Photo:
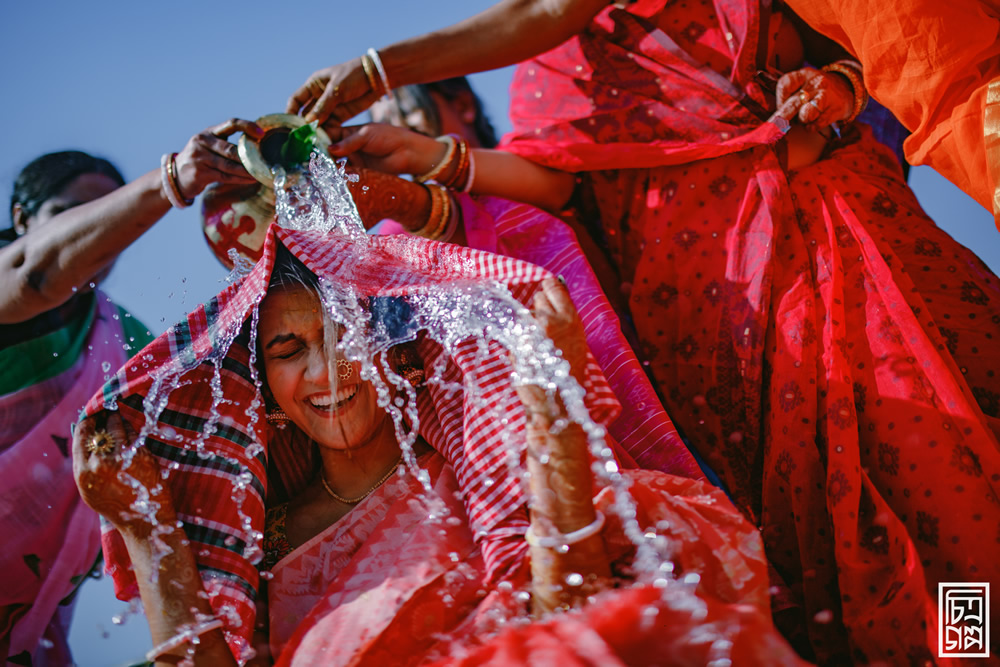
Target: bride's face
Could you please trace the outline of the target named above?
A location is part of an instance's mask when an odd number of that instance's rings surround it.
[[[258,331],[268,386],[276,402],[294,423],[321,446],[337,449],[357,448],[369,442],[385,424],[388,415],[376,403],[377,395],[371,383],[360,380],[358,364],[339,364],[339,377],[332,379],[324,345],[324,320],[319,299],[313,290],[295,286],[270,290],[260,307]]]

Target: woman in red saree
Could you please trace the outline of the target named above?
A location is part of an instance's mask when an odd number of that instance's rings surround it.
[[[823,662],[918,659],[934,655],[938,581],[996,581],[1000,575],[1000,499],[998,351],[1000,286],[991,271],[928,220],[901,178],[898,162],[860,126],[846,125],[838,138],[820,139],[812,158],[798,161],[797,148],[767,117],[775,104],[764,88],[768,71],[801,77],[802,44],[788,15],[756,1],[679,3],[649,0],[601,10],[574,38],[519,66],[512,89],[513,131],[504,148],[526,158],[521,195],[495,186],[503,164],[515,174],[520,167],[483,153],[474,189],[557,208],[565,201],[565,181],[548,177],[552,170],[578,173],[582,208],[606,243],[630,303],[643,350],[672,418],[722,479],[740,508],[761,528],[776,581],[775,612],[803,653]],[[478,25],[476,17],[452,30],[394,45],[382,54],[392,84],[467,71],[515,48],[491,45],[474,58],[456,43]],[[441,157],[410,165],[380,130],[345,131],[342,153],[357,150],[389,169],[423,173]],[[316,73],[342,88],[342,101],[327,92],[311,111],[346,115],[370,93],[349,64]],[[434,65],[408,58],[436,39],[441,56]],[[539,44],[553,36],[540,30]]]
[[[637,514],[618,520],[621,498],[609,487],[590,493],[591,461],[585,456],[550,475],[540,451],[564,461],[562,446],[580,446],[582,430],[555,425],[584,407],[597,423],[608,424],[619,408],[591,355],[567,293],[545,270],[519,261],[450,245],[398,237],[343,237],[271,228],[261,261],[248,273],[132,359],[91,403],[74,440],[74,465],[82,494],[115,528],[105,533],[105,553],[121,596],[141,592],[160,659],[170,663],[189,655],[208,665],[250,658],[251,630],[264,624],[278,664],[411,664],[437,659],[473,664],[512,658],[535,644],[577,663],[603,656],[634,664],[633,657],[696,665],[721,657],[745,664],[799,664],[768,620],[766,567],[758,534],[717,490],[703,482],[650,472],[617,470],[610,439],[599,457],[605,470],[630,478]],[[497,289],[507,309],[533,303],[540,325],[558,341],[581,393],[581,403],[552,403],[545,391],[512,383],[509,350],[489,338],[435,341],[430,334],[445,311],[420,311],[439,289],[460,296],[467,281]],[[365,321],[373,340],[409,341],[412,347],[376,350],[382,381],[361,360],[344,358],[361,331],[342,321],[333,364],[328,359],[326,310],[333,303]],[[498,634],[508,619],[524,619],[528,598],[540,610],[569,591],[587,590],[612,575],[626,587],[600,594],[607,603]],[[639,525],[640,540],[668,540],[672,555],[648,582],[630,586],[623,565],[642,569],[627,533]],[[530,563],[524,493],[515,473],[527,449],[532,491]],[[563,566],[558,591],[538,587],[538,574],[554,562]],[[269,620],[255,622],[255,599],[263,581],[268,581]],[[388,376],[400,391],[375,408],[379,384]],[[580,500],[587,520],[574,526],[561,508]],[[282,277],[292,254],[313,277]],[[495,331],[511,331],[503,313],[486,304]],[[535,480],[548,480],[550,494],[540,493]],[[271,512],[263,536],[265,497]],[[573,541],[568,550],[545,539]],[[321,298],[302,285],[320,285]],[[263,577],[254,563],[264,554]]]

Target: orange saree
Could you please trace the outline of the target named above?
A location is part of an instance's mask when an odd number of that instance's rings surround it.
[[[865,81],[873,97],[890,109],[913,134],[905,143],[906,157],[913,164],[928,164],[994,213],[1000,226],[1000,78],[1000,3],[995,0],[959,0],[945,3],[938,0],[902,0],[886,4],[860,0],[787,0],[787,4],[815,29],[841,44],[855,55],[864,66]]]

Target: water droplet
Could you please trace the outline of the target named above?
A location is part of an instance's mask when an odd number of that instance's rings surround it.
[[[815,623],[824,624],[830,623],[833,619],[833,612],[828,609],[819,612],[815,614],[814,619]]]
[[[580,586],[584,583],[584,578],[582,574],[573,572],[569,574],[565,577],[565,581],[567,585],[575,587]]]

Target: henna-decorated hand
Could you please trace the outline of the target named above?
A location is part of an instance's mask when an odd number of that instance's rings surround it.
[[[156,515],[158,522],[176,521],[170,495],[162,477],[158,462],[144,449],[137,450],[130,464],[126,466],[121,457],[121,449],[133,439],[118,413],[108,412],[98,416],[85,419],[75,429],[73,443],[73,468],[75,480],[85,503],[108,520],[118,531],[136,534],[147,534],[151,528],[147,517],[135,511],[133,505],[139,499],[136,489],[123,478],[126,474],[148,491],[148,502],[157,504]],[[88,445],[94,441],[95,434],[107,433],[112,444],[107,447],[107,451],[95,452],[89,450]],[[96,420],[106,417],[105,428],[99,428]]]
[[[778,109],[774,114],[791,121],[797,120],[810,129],[821,129],[850,117],[854,107],[854,93],[849,83],[839,74],[821,71],[807,67],[784,74],[777,83],[776,93]]]
[[[533,314],[538,324],[561,352],[563,357],[569,363],[572,376],[582,385],[588,350],[585,332],[578,313],[570,297],[567,287],[557,278],[547,278],[542,282],[541,289],[534,295]],[[551,409],[551,405],[544,389],[534,385],[522,385],[517,387],[518,394],[527,411],[532,417],[546,415]]]

